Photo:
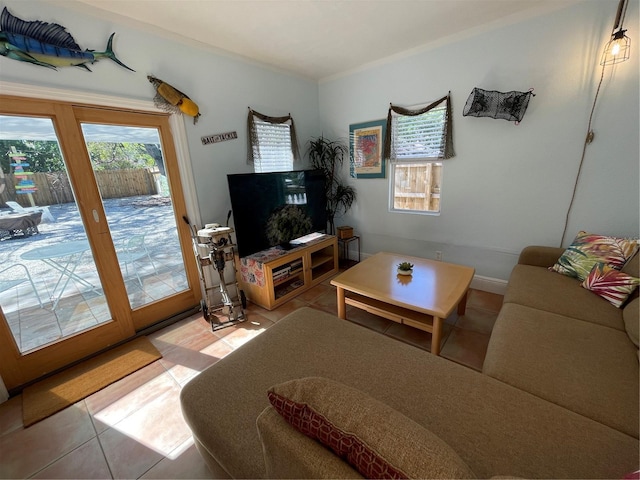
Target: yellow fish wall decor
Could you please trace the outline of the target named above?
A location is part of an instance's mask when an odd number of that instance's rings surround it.
[[[194,118],[194,125],[200,116],[198,105],[190,99],[187,95],[165,82],[149,74],[146,78],[152,83],[156,90],[156,94],[154,98],[154,102],[157,107],[172,113],[182,113]]]

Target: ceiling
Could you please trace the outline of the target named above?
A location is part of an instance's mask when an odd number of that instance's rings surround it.
[[[418,49],[427,48],[568,6],[583,0],[179,0],[68,0],[63,5],[97,16],[179,40],[193,41],[312,79],[321,80],[352,71],[388,58]]]

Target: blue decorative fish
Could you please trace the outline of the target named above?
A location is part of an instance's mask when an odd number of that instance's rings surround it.
[[[87,65],[88,63],[92,64],[103,58],[109,58],[128,70],[134,71],[116,58],[112,48],[112,44],[115,33],[111,34],[104,52],[98,52],[87,49],[83,51],[78,45],[70,33],[62,25],[40,21],[25,21],[13,16],[5,6],[0,17],[0,54],[9,58],[42,66],[56,70],[57,67],[76,66],[91,71]]]

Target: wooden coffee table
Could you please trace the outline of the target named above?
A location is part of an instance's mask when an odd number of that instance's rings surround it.
[[[431,353],[439,356],[443,321],[457,308],[458,315],[463,315],[465,311],[467,293],[475,271],[470,267],[398,254],[381,252],[370,257],[359,263],[332,279],[331,284],[337,287],[337,300],[338,316],[342,319],[346,319],[346,305],[351,305],[382,317],[428,332],[432,334]],[[397,265],[405,260],[414,264],[413,274],[409,276],[397,275]]]

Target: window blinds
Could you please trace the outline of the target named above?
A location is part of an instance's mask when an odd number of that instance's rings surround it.
[[[419,160],[427,158],[444,158],[444,143],[442,139],[446,117],[446,107],[437,107],[425,113],[415,116],[395,116],[392,120],[392,135],[394,144],[392,160],[405,162],[413,160]]]
[[[255,125],[257,133],[259,155],[254,158],[254,169],[256,173],[287,171],[292,170],[293,160],[290,126],[287,124],[273,124],[257,121]]]
[[[249,108],[247,123],[248,142],[247,147],[247,163],[254,164],[255,171],[259,173],[274,171],[287,171],[292,170],[294,162],[299,161],[300,157],[294,122],[291,115],[280,117],[271,117],[257,112]]]
[[[392,162],[401,162],[422,161],[430,159],[444,159],[453,157],[455,153],[453,149],[450,99],[448,95],[421,109],[411,109],[390,105],[387,121],[387,129],[385,145],[385,158]]]

